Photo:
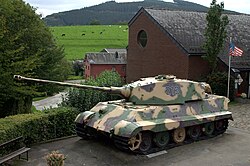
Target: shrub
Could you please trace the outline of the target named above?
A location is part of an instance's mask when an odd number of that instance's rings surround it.
[[[227,96],[227,90],[228,78],[228,74],[224,72],[215,72],[213,73],[208,75],[207,78],[206,82],[209,83],[212,89],[213,93],[218,95]],[[234,96],[234,82],[232,78],[231,77],[230,86],[230,99],[232,100]]]
[[[86,90],[71,88],[66,96],[63,100],[63,101],[62,105],[66,105],[68,106],[77,108],[77,110],[82,112],[86,111],[90,109],[99,102],[102,101],[106,101],[118,99],[119,97],[112,95],[109,93],[93,90],[86,89]],[[117,72],[109,71],[104,71],[95,79],[89,78],[91,79],[86,80],[84,84],[96,86],[104,86],[108,87],[113,86],[122,86],[122,82],[120,76]]]
[[[17,137],[22,135],[24,139],[24,143],[28,145],[48,140],[65,136],[74,135],[75,131],[74,120],[78,113],[75,109],[71,108],[62,107],[60,108],[50,109],[43,112],[38,112],[31,114],[21,114],[0,119],[0,143],[2,143]]]
[[[64,164],[64,160],[67,158],[63,155],[65,154],[63,154],[58,151],[52,151],[52,152],[45,156],[46,161],[48,166],[63,166]]]

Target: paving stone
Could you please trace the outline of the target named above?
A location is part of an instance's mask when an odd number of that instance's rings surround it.
[[[250,103],[242,104],[244,103],[236,103],[238,104],[233,104],[229,105],[229,111],[231,111],[233,115],[234,121],[230,121],[229,125],[236,128],[240,128],[241,129],[250,131]]]

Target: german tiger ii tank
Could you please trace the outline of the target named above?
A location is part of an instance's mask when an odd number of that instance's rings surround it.
[[[100,102],[90,110],[80,113],[75,119],[77,135],[84,138],[91,138],[100,135],[104,135],[110,138],[118,148],[131,151],[137,153],[141,153],[145,154],[181,145],[203,139],[216,136],[225,132],[228,126],[228,120],[232,120],[232,113],[228,111],[228,107],[229,99],[225,97],[211,94],[211,89],[209,85],[205,83],[181,79],[177,79],[175,76],[163,75],[154,77],[144,78],[122,87],[100,87],[44,80],[28,78],[20,76],[13,76],[18,80],[23,80],[34,81],[44,83],[52,83],[64,86],[69,86],[78,88],[99,90],[108,92],[122,96],[123,100]]]

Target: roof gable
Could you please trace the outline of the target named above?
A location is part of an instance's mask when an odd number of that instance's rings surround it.
[[[86,53],[85,60],[89,62],[91,64],[126,64],[127,62],[127,54],[125,53],[111,53],[102,52],[98,53]]]

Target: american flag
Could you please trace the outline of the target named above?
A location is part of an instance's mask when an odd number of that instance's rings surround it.
[[[230,45],[229,55],[232,56],[242,56],[243,52],[244,51],[234,45],[232,42]]]

